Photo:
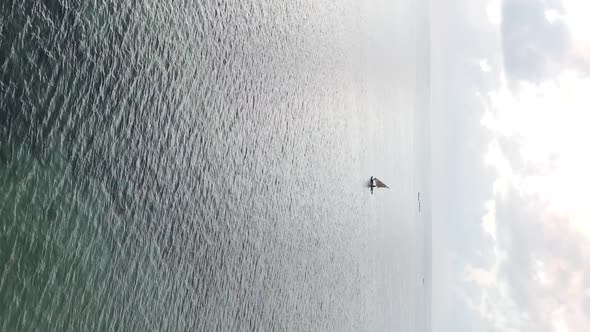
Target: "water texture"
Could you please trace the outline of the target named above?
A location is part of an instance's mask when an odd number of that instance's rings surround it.
[[[416,29],[416,7],[412,1],[383,2],[329,1],[127,1],[9,0],[0,3],[0,331],[187,331],[191,330],[270,331],[420,330],[422,322],[423,229],[415,200],[421,181],[415,163],[422,146],[416,143],[417,107],[426,95],[417,88],[426,82],[416,55],[418,44],[425,42]],[[394,189],[371,196],[366,185],[370,175],[378,175]]]

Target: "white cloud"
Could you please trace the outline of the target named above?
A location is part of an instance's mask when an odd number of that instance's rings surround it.
[[[491,66],[486,60],[480,60],[478,70],[488,75],[500,77],[499,85],[490,91],[478,91],[484,110],[481,126],[491,135],[482,157],[482,163],[493,169],[496,180],[481,215],[480,230],[492,244],[494,261],[482,266],[465,259],[461,276],[464,287],[457,290],[467,307],[485,321],[484,329],[495,328],[504,331],[575,331],[590,330],[590,283],[590,205],[587,201],[587,192],[590,187],[590,158],[585,146],[590,140],[590,91],[590,69],[584,67],[590,57],[590,21],[586,17],[590,9],[590,2],[565,0],[562,9],[547,8],[541,15],[547,24],[565,26],[572,43],[554,44],[563,48],[564,56],[562,63],[548,71],[540,67],[515,75],[506,72],[506,67]],[[500,1],[493,1],[488,4],[486,12],[490,23],[502,25]],[[547,60],[556,54],[552,50],[539,48],[539,58]],[[543,24],[531,19],[529,27]],[[536,69],[543,70],[543,75],[533,76]],[[533,34],[524,37],[539,37]],[[565,33],[558,38],[567,38]],[[483,249],[491,246],[482,244]]]
[[[491,0],[486,7],[486,12],[489,23],[499,26],[500,25],[502,21],[501,12],[501,8],[502,4],[501,0]]]
[[[587,32],[590,31],[590,22],[588,19],[588,13],[590,13],[590,2],[582,0],[562,0],[562,4],[564,8],[564,14],[558,17],[570,28],[574,41],[578,43],[582,43],[588,45],[590,42],[590,37]]]
[[[486,213],[483,218],[482,225],[484,232],[488,233],[495,242],[497,239],[497,233],[496,216],[495,211],[496,213],[496,208],[495,201],[491,200],[485,203]]]
[[[522,193],[539,196],[550,204],[548,208],[550,212],[568,216],[573,223],[590,238],[590,206],[586,201],[586,193],[590,183],[589,171],[590,167],[590,156],[584,152],[586,142],[590,142],[590,131],[586,128],[590,121],[590,113],[586,110],[590,102],[590,79],[570,71],[563,71],[556,79],[538,84],[522,83],[515,93],[505,83],[499,90],[488,95],[489,104],[482,123],[493,135],[485,160],[486,164],[496,169],[498,176],[496,192],[505,192],[506,186],[512,185]],[[499,138],[506,138],[519,147],[520,157],[524,163],[522,169],[513,170],[514,166],[504,153],[497,143]]]
[[[492,67],[491,67],[488,59],[482,59],[481,61],[480,59],[479,65],[482,72],[487,73],[491,72],[492,71]]]
[[[488,267],[474,267],[467,264],[464,271],[464,282],[478,286],[481,296],[466,301],[489,325],[502,330],[535,331],[577,331],[590,329],[590,320],[583,307],[587,287],[582,278],[590,268],[590,206],[587,202],[587,191],[590,186],[590,157],[585,151],[585,146],[590,140],[590,113],[587,108],[590,103],[590,77],[571,68],[564,68],[555,76],[537,83],[518,81],[510,83],[505,79],[496,91],[480,94],[486,109],[481,124],[492,135],[483,162],[496,171],[496,179],[493,194],[486,204],[481,224],[481,232],[489,234],[494,244],[495,262]],[[516,147],[517,155],[508,154],[507,147]]]
[[[535,268],[535,278],[538,283],[544,286],[548,285],[551,281],[549,277],[545,268],[544,262],[540,259],[534,259],[533,261]]]
[[[453,304],[465,305],[462,324],[447,325],[447,331],[521,331],[590,330],[590,298],[586,295],[590,283],[590,229],[590,204],[586,204],[586,188],[590,188],[590,157],[586,157],[585,146],[590,140],[590,113],[586,110],[590,102],[590,54],[587,13],[585,1],[565,0],[562,9],[555,1],[529,0],[492,0],[476,16],[481,23],[474,28],[480,35],[469,32],[444,30],[454,37],[451,41],[464,41],[448,46],[446,62],[438,65],[444,88],[439,99],[446,102],[450,111],[445,114],[454,121],[448,143],[453,154],[444,154],[453,169],[461,169],[459,177],[446,176],[463,186],[453,189],[456,198],[445,198],[446,205],[462,212],[447,213],[449,233],[448,247],[454,250],[455,279]],[[469,174],[464,166],[466,151],[479,150],[476,155],[495,178],[492,188],[488,173],[480,171]],[[487,136],[480,143],[472,132],[462,133],[455,129],[471,123],[470,115],[483,113],[480,130]],[[479,222],[463,211],[470,209],[476,198]],[[472,101],[475,94],[482,104]],[[468,19],[470,23],[477,24],[476,19]],[[506,19],[502,14],[514,14]]]

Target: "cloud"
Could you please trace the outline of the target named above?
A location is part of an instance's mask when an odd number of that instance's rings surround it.
[[[590,322],[587,309],[589,298],[587,278],[590,267],[590,244],[566,219],[548,212],[544,207],[546,203],[536,197],[521,194],[516,188],[511,188],[508,195],[495,201],[495,210],[497,230],[497,252],[504,253],[497,255],[496,263],[488,268],[477,268],[467,265],[464,278],[466,284],[476,285],[480,290],[479,294],[467,291],[466,296],[472,307],[476,311],[487,321],[487,325],[503,330],[528,331],[556,331],[555,322],[570,331],[590,330]]]
[[[446,249],[444,264],[439,262],[433,269],[443,269],[442,281],[434,285],[433,320],[436,331],[574,331],[589,328],[590,306],[590,246],[590,206],[586,201],[586,188],[590,187],[590,159],[584,152],[583,142],[590,142],[590,132],[586,129],[590,116],[586,110],[589,103],[590,79],[585,64],[590,63],[589,22],[583,13],[584,2],[569,0],[536,1],[532,0],[491,0],[487,6],[474,2],[453,0],[432,10],[437,13],[433,28],[433,138],[433,192],[437,199],[433,200],[433,233],[437,238],[433,254],[435,262]],[[447,11],[457,8],[470,17],[459,17]],[[437,287],[447,287],[447,292],[436,292]]]
[[[432,191],[435,198],[432,202],[433,244],[433,280],[432,311],[433,331],[471,332],[476,331],[494,331],[490,329],[481,329],[485,325],[480,315],[467,306],[462,290],[477,294],[480,288],[467,286],[461,282],[465,260],[479,266],[487,266],[494,263],[493,245],[490,235],[481,233],[479,219],[486,210],[486,203],[496,174],[483,164],[481,154],[490,138],[488,133],[481,130],[480,120],[484,112],[478,91],[494,89],[499,83],[499,75],[493,71],[502,67],[499,33],[496,28],[481,23],[487,21],[487,12],[478,1],[450,0],[443,2],[432,2],[433,19],[431,31],[432,69],[431,75],[432,91],[432,142]],[[457,16],[459,12],[467,15]]]
[[[526,80],[512,81],[520,88],[511,90],[507,78],[497,90],[481,94],[486,110],[481,123],[491,136],[485,156],[485,164],[496,171],[496,182],[486,204],[486,212],[481,215],[480,234],[490,234],[495,259],[492,264],[482,265],[464,256],[463,286],[458,289],[470,309],[484,320],[481,327],[494,327],[503,331],[577,331],[590,330],[589,300],[590,293],[590,209],[585,199],[587,189],[590,185],[590,158],[583,153],[584,143],[590,141],[590,133],[586,127],[590,117],[586,110],[590,100],[586,93],[590,90],[590,78],[581,70],[567,68],[541,82],[533,83]]]
[[[500,4],[500,0],[491,0],[487,6],[488,19],[491,24],[500,26],[501,33],[503,64],[506,72],[510,79],[526,81],[538,83],[546,79],[550,79],[564,69],[573,69],[590,75],[590,36],[586,33],[590,27],[590,23],[587,18],[587,14],[590,10],[590,2],[574,0],[504,0]]]
[[[558,72],[563,65],[570,46],[570,36],[567,26],[559,20],[548,21],[546,13],[559,13],[561,5],[556,3],[551,4],[546,1],[536,0],[505,0],[502,4],[502,18],[501,29],[504,66],[507,74],[514,79],[538,82]]]

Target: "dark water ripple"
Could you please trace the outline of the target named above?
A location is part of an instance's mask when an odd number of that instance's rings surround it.
[[[407,317],[414,289],[411,241],[401,239],[412,232],[412,208],[402,200],[394,206],[397,232],[379,216],[393,214],[370,206],[374,200],[363,185],[374,163],[389,165],[404,158],[411,160],[408,145],[413,128],[411,112],[382,115],[381,106],[394,107],[390,98],[377,105],[366,92],[371,78],[364,75],[367,60],[362,51],[369,25],[358,15],[367,11],[359,3],[335,1],[238,1],[129,1],[7,0],[0,7],[0,331],[53,330],[130,330],[376,330],[388,325],[407,331],[415,322]],[[375,142],[398,138],[393,159],[371,149]],[[395,123],[394,134],[374,129],[368,136],[362,132],[379,121]],[[394,169],[401,182],[412,178],[411,165]],[[383,242],[398,239],[397,249],[383,254]],[[413,190],[411,181],[401,185],[398,199]],[[397,101],[399,105],[411,106],[411,101]],[[383,280],[397,272],[392,283]],[[402,297],[406,303],[391,304]]]

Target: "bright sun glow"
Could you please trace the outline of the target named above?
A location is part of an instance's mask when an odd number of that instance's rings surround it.
[[[547,212],[561,216],[590,239],[590,206],[587,202],[587,193],[590,186],[590,155],[585,152],[585,146],[590,140],[590,112],[587,107],[590,103],[590,78],[582,71],[574,69],[578,63],[590,63],[590,24],[586,14],[590,11],[590,1],[563,0],[563,10],[547,10],[544,15],[549,23],[563,22],[568,28],[572,43],[570,60],[559,75],[552,79],[538,84],[519,82],[516,89],[504,79],[500,89],[482,97],[488,108],[481,123],[494,135],[484,161],[496,170],[498,175],[494,188],[495,195],[503,195],[509,187],[517,188],[521,194],[537,196],[547,202]],[[500,1],[492,0],[487,7],[488,18],[492,24],[500,24]],[[501,140],[517,145],[520,160],[510,160],[500,146]]]
[[[590,141],[590,131],[588,127],[590,120],[590,113],[587,108],[589,104],[590,79],[571,72],[564,72],[553,81],[548,81],[538,85],[523,83],[516,92],[510,90],[507,83],[498,91],[489,94],[487,99],[488,109],[481,123],[494,135],[485,160],[487,164],[495,168],[499,174],[495,189],[495,193],[502,194],[508,185],[515,187],[523,194],[538,196],[548,204],[548,211],[566,217],[573,225],[590,238],[590,204],[587,204],[587,193],[590,186],[590,155],[585,152],[585,144]],[[509,160],[498,144],[498,140],[506,140],[518,146],[519,160]]]

